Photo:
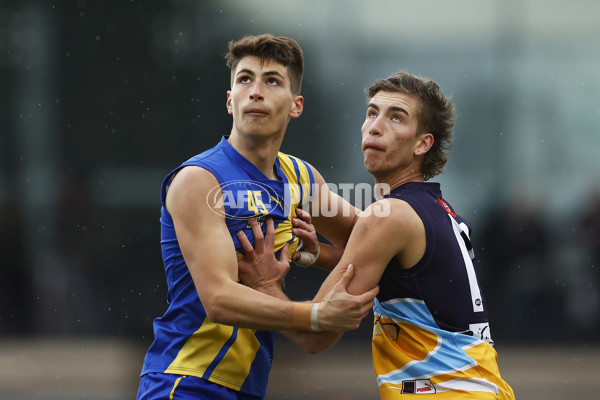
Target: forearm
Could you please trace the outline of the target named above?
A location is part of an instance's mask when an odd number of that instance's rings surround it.
[[[342,333],[332,332],[310,332],[294,330],[281,330],[282,334],[295,344],[309,353],[314,354],[321,352],[328,349],[336,343],[342,335]],[[257,289],[264,293],[282,300],[290,301],[286,294],[278,287],[273,285],[269,287],[264,287]]]
[[[320,243],[320,253],[318,258],[314,264],[317,267],[328,271],[332,271],[338,263],[342,256],[344,248],[339,247],[322,243]]]
[[[213,322],[245,328],[265,330],[286,330],[301,329],[310,330],[310,323],[306,309],[310,313],[310,303],[303,304],[291,302],[285,295],[272,296],[252,289],[244,285],[233,282],[229,283],[225,282],[218,290],[214,290],[213,295],[203,301],[208,316]],[[306,321],[298,321],[298,312],[300,308],[304,308],[303,312],[306,316]]]
[[[291,331],[281,331],[282,334],[295,344],[306,351],[311,354],[315,354],[326,350],[333,346],[341,337],[343,333],[329,332],[313,332]]]

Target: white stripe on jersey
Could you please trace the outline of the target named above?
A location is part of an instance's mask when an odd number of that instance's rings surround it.
[[[497,385],[490,382],[484,379],[476,378],[472,378],[468,379],[454,379],[449,381],[443,382],[439,382],[435,384],[436,392],[441,392],[458,390],[471,391],[488,392],[496,394],[499,394],[499,389]]]
[[[463,231],[456,220],[450,215],[448,215],[451,221],[454,233],[462,254],[468,278],[471,294],[473,310],[475,312],[483,312],[484,310],[483,302],[472,261],[464,239],[461,234]],[[468,231],[464,233],[468,235]]]

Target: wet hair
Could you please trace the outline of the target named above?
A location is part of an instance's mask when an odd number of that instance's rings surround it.
[[[422,169],[425,181],[443,172],[443,168],[448,159],[447,152],[452,147],[452,132],[455,121],[455,108],[450,99],[443,94],[440,88],[433,80],[415,75],[401,71],[385,79],[376,82],[365,92],[370,100],[380,91],[401,93],[415,97],[420,102],[417,111],[418,125],[416,134],[431,133],[435,140],[429,151],[425,154]]]
[[[263,34],[256,36],[246,36],[236,41],[229,41],[229,51],[225,57],[226,63],[231,71],[231,84],[233,85],[235,71],[238,64],[241,59],[247,56],[254,56],[260,58],[263,63],[267,61],[274,61],[286,67],[289,75],[292,94],[299,95],[301,90],[304,68],[303,52],[295,40],[285,37],[276,37],[271,34]]]

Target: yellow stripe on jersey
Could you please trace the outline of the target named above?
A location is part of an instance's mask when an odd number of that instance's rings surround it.
[[[194,372],[193,376],[201,376],[209,366],[233,332],[233,327],[214,323],[206,317],[199,329],[193,334],[188,339],[176,357],[164,373],[173,373],[184,374],[187,372]],[[213,340],[206,340],[207,337],[214,338]],[[191,368],[188,366],[195,366],[196,368]]]
[[[463,349],[470,357],[478,361],[478,367],[476,367],[483,377],[488,381],[496,385],[500,393],[500,399],[514,399],[514,393],[512,389],[501,377],[497,361],[497,352],[491,345],[485,342],[481,342],[477,345],[469,348]]]
[[[261,345],[254,334],[255,330],[244,328],[238,328],[237,339],[220,362],[213,372],[210,380],[235,390],[239,390],[249,373],[253,361]],[[221,377],[231,375],[231,371],[238,371],[238,380],[234,381]],[[240,360],[244,360],[244,364],[240,365]]]
[[[275,230],[275,251],[279,251],[287,243],[291,241],[293,236],[291,219],[296,217],[296,208],[306,203],[310,197],[311,193],[311,184],[309,172],[305,164],[297,158],[280,152],[278,155],[281,169],[288,179],[290,194],[290,209],[288,219],[280,223]],[[294,240],[289,245],[289,262],[293,256],[299,243],[298,238],[294,236]],[[300,176],[297,176],[294,161],[296,162]],[[302,200],[300,197],[300,185],[302,188]]]
[[[393,320],[376,316],[373,335],[373,354],[378,355],[388,354],[390,357],[373,357],[374,369],[378,374],[395,370],[400,366],[419,361],[425,360],[430,354],[438,349],[439,345],[439,337],[432,332],[422,329],[412,329],[415,325],[394,322]],[[396,386],[385,382],[381,387]]]
[[[194,333],[187,341],[165,373],[186,374],[201,377],[214,360],[233,332],[234,327],[214,323],[206,317],[199,330]],[[239,328],[236,340],[226,354],[213,371],[208,379],[209,381],[220,384],[231,389],[239,391],[243,383],[249,374],[252,363],[260,347],[259,343],[254,334],[255,330]],[[205,340],[208,336],[212,340]],[[191,364],[197,368],[190,368]],[[245,360],[244,364],[238,361]]]
[[[292,192],[292,203],[298,206],[304,205],[310,197],[311,193],[311,188],[310,175],[305,164],[300,159],[280,152],[278,155],[281,169],[288,178]],[[296,176],[296,171],[293,160],[294,160],[300,173],[299,177]],[[301,185],[302,189],[302,199],[300,199],[300,189],[297,185]]]

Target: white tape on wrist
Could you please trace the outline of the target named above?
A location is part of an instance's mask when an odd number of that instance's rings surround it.
[[[315,263],[318,259],[320,255],[320,246],[319,246],[316,254],[311,253],[306,251],[296,251],[300,254],[300,258],[299,260],[295,262],[298,266],[305,268],[315,264]]]
[[[320,303],[314,303],[311,309],[310,318],[311,331],[315,332],[319,331],[318,318],[318,308]]]

